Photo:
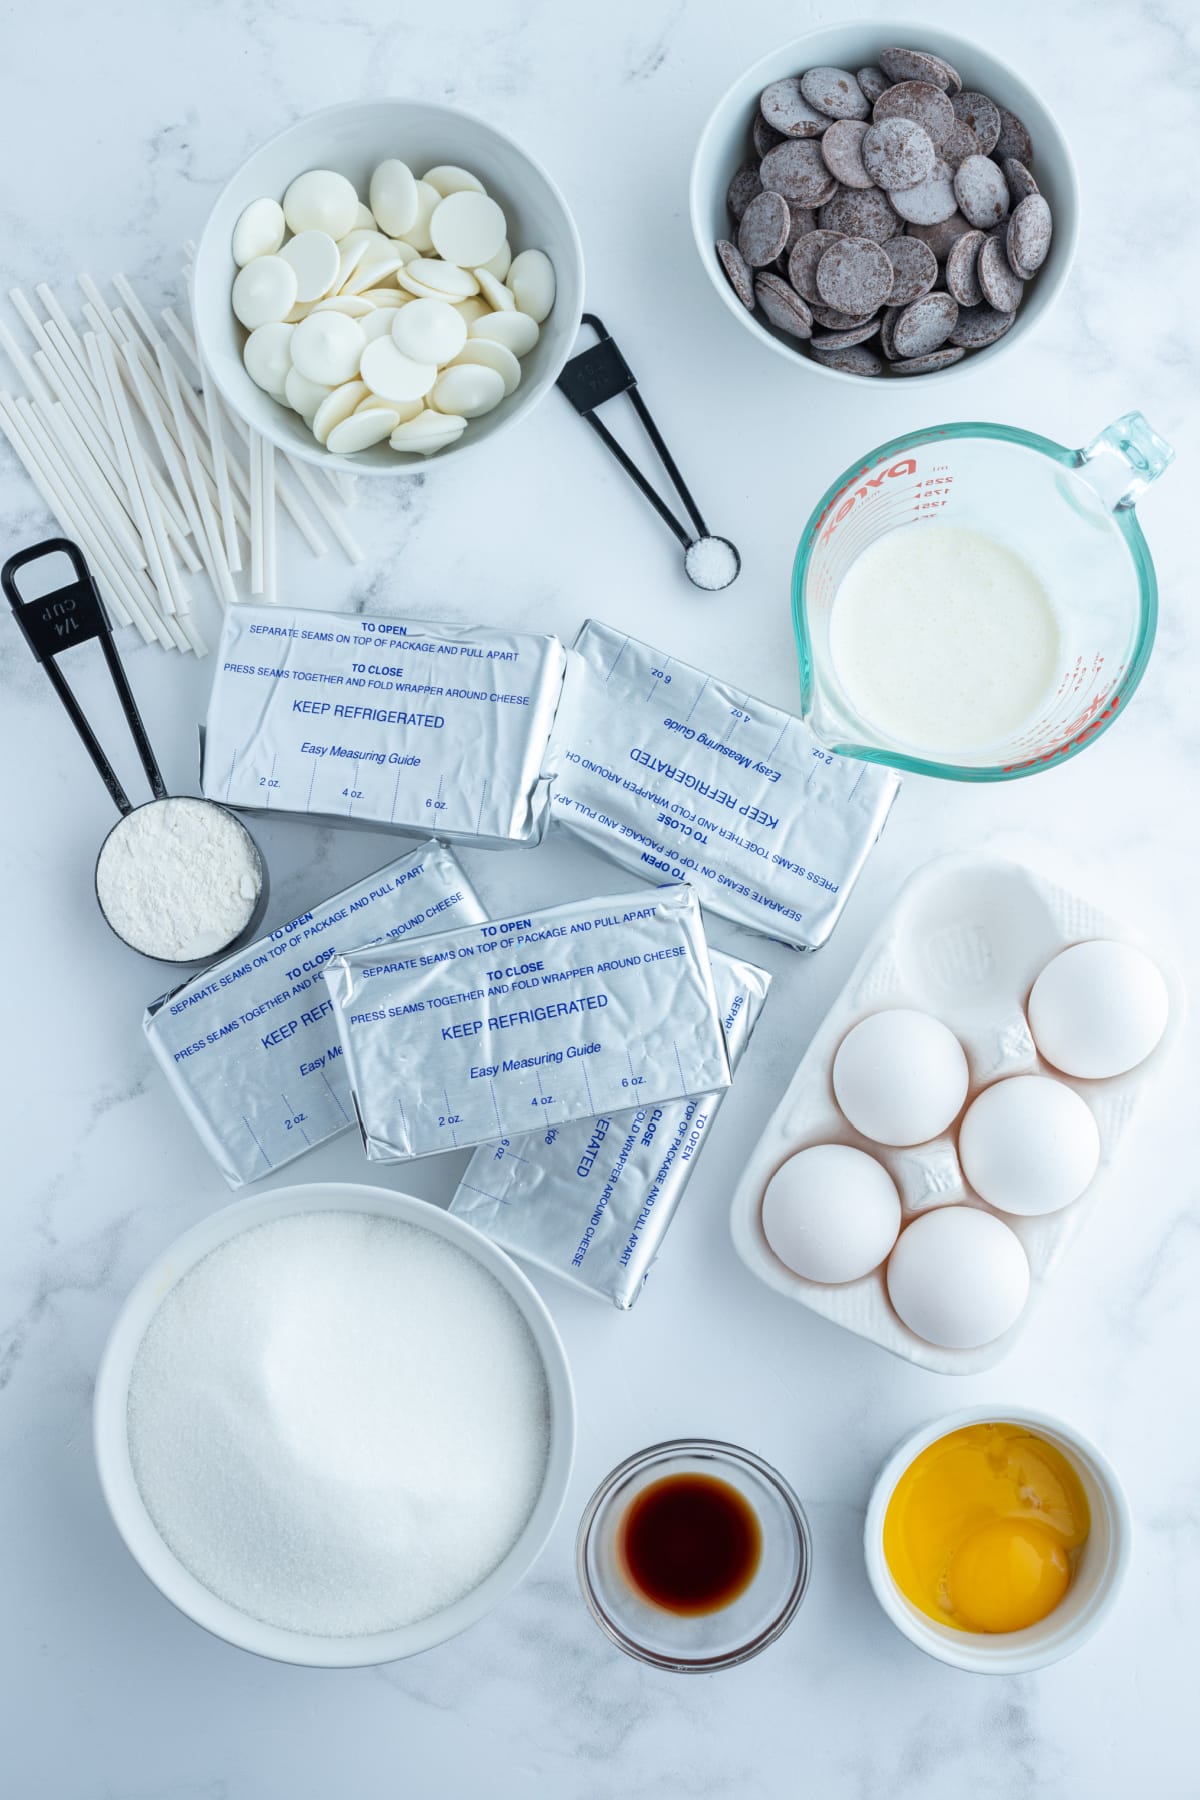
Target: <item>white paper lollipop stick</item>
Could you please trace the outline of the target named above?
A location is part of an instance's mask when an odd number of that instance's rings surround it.
[[[150,471],[155,496],[168,522],[179,553],[185,557],[189,554],[178,541],[188,535],[189,527],[165,477],[151,464]],[[107,336],[119,351],[123,351],[125,341],[110,313],[103,313],[89,302],[82,308],[91,333],[99,340]],[[132,391],[132,378],[124,373],[125,365],[123,355],[116,366]],[[197,558],[188,565],[193,571],[201,566]]]
[[[67,347],[77,374],[84,383],[90,385],[90,377],[81,335],[48,284],[40,283],[34,290],[45,309],[49,319],[57,326]]]
[[[277,602],[277,531],[276,508],[275,455],[273,443],[260,437],[260,453],[262,464],[263,548],[263,592],[267,601],[273,604]]]
[[[237,597],[210,494],[211,458],[207,469],[201,465],[203,453],[184,401],[185,384],[166,344],[126,277],[118,272],[112,283],[129,307],[154,356],[174,428],[174,436],[183,456],[186,471],[185,482],[198,517],[193,519],[193,531],[210,578],[223,605],[236,604]],[[113,317],[128,338],[125,316],[119,309]]]
[[[131,529],[123,506],[117,501],[63,404],[58,402],[49,407],[34,407],[60,448],[60,454],[90,496],[123,560],[134,570],[146,569],[146,560],[140,540]]]
[[[47,350],[35,352],[34,361],[60,400],[67,405],[81,434],[91,433],[94,437],[107,436],[99,397],[90,381],[86,393],[73,377],[61,348],[61,339],[57,326],[51,325],[47,330]],[[151,493],[163,515],[168,536],[175,542],[180,556],[191,573],[197,571],[202,565],[185,540],[191,528],[162,478],[152,464],[148,464]]]
[[[139,357],[126,344],[124,364],[132,378],[135,395],[184,513],[202,559],[205,554],[203,531],[183,463]],[[145,493],[147,484],[142,478],[139,457],[145,466],[145,450],[133,426],[135,442],[129,445]],[[187,610],[187,602],[179,606],[180,585],[175,581],[169,584],[177,602],[175,610]],[[162,560],[169,575],[172,565],[165,555]]]
[[[131,359],[137,359],[153,390],[160,422],[178,449],[180,445],[174,417],[165,397],[165,385],[158,363],[138,334],[133,334],[131,328],[120,335],[121,365],[132,387]],[[174,366],[179,380],[179,391],[185,406],[192,414],[197,451],[201,466],[210,485],[210,501],[215,501],[216,491],[211,472],[212,466],[207,437],[204,431],[202,407],[177,362]],[[249,516],[247,506],[236,492],[233,496],[234,517],[249,542]],[[234,484],[248,497],[248,481],[231,458],[230,471]],[[128,319],[121,313],[120,319],[128,328]]]
[[[279,501],[317,558],[327,554],[329,545],[311,518],[284,469],[285,464],[290,472],[298,475],[298,467],[289,457],[281,456],[275,459],[275,481]],[[172,309],[165,309],[162,318],[198,373],[200,368],[195,340]],[[218,405],[225,421],[244,447],[248,446],[250,433],[244,422],[231,412],[224,400],[218,396]],[[330,508],[306,484],[305,489],[317,510],[337,535]],[[361,553],[346,532],[347,553],[352,561],[362,560]],[[243,471],[231,455],[230,464],[235,486],[244,481]],[[248,484],[241,489],[248,493]]]
[[[10,302],[39,347],[45,350],[49,348],[49,341],[46,335],[45,325],[39,318],[24,292],[18,287],[14,287],[9,290]]]
[[[125,519],[129,538],[127,553],[137,567],[144,568],[146,563],[120,472],[113,457],[107,434],[99,435],[92,416],[79,408],[69,389],[61,384],[57,373],[43,352],[37,351],[33,360],[53,393],[45,400],[36,400],[51,420],[59,413],[64,414],[85,446]]]
[[[154,355],[140,335],[134,332],[126,314],[119,310],[112,316],[119,331],[122,357],[126,362],[131,354],[138,358],[159,399],[162,420],[178,447],[182,448],[181,437],[168,401],[165,377],[159,365],[161,357],[170,357],[177,381],[179,395],[193,422],[193,431],[199,460],[210,488],[210,500],[215,504],[217,497],[214,468],[203,407],[186,374],[164,340],[158,335]],[[249,542],[249,518],[247,508],[235,493],[232,497],[233,516]],[[230,469],[232,484],[248,497],[248,482],[234,464]]]
[[[238,598],[227,559],[220,526],[210,498],[209,481],[201,462],[201,453],[193,427],[185,408],[174,363],[159,338],[157,356],[180,439],[203,530],[203,538],[197,542],[207,547],[206,563],[223,605],[235,605]]]
[[[35,446],[40,462],[49,475],[55,487],[63,491],[72,507],[86,524],[94,537],[102,543],[113,564],[127,569],[119,543],[112,533],[99,506],[55,439],[44,416],[36,413],[33,402],[19,397],[12,404],[27,440]]]
[[[0,427],[43,502],[67,535],[82,538],[86,532],[90,545],[93,541],[92,530],[73,493],[65,486],[54,458],[47,457],[19,413],[17,400],[10,394],[0,392]],[[105,569],[103,585],[109,610],[116,624],[130,625],[136,617],[136,606],[127,592],[121,570],[115,567],[112,575]],[[140,624],[139,628],[146,641],[152,641],[155,634],[148,626]]]
[[[250,545],[250,590],[252,595],[263,594],[265,573],[264,566],[265,554],[263,524],[263,461],[261,451],[261,437],[251,429],[249,442],[250,460],[250,518],[251,522]]]
[[[52,397],[45,380],[36,370],[4,322],[0,319],[0,345],[13,368],[23,381],[31,397],[51,404]]]
[[[136,595],[126,592],[127,583],[120,568],[113,564],[39,449],[33,434],[28,432],[10,396],[0,396],[0,424],[43,500],[66,534],[77,539],[100,573],[107,600],[114,618],[120,623],[134,623],[145,642],[157,641],[170,648],[173,640],[158,612],[139,605]]]
[[[104,569],[110,583],[119,589],[126,610],[135,621],[143,617],[157,637],[159,622],[176,649],[185,647],[182,637],[169,617],[158,620],[154,592],[146,578],[125,564],[100,516],[79,487],[70,484],[56,461],[56,447],[43,419],[39,418],[32,403],[19,399],[16,403],[16,413],[29,439],[41,456],[43,465],[62,491],[100,567]]]
[[[126,561],[123,566],[131,585],[141,597],[145,609],[152,613],[158,610],[158,596],[148,575],[144,558],[137,564]],[[31,408],[34,419],[39,418],[52,431],[54,427],[53,416],[59,408],[51,408],[48,413],[35,403]],[[69,421],[60,416],[58,422],[63,432],[64,447],[70,442],[72,428]],[[168,566],[168,573],[173,583],[177,578],[177,572]],[[105,495],[102,489],[97,497],[98,511]]]
[[[285,457],[289,470],[306,494],[351,563],[358,564],[364,560],[364,552],[341,518],[336,505],[330,502],[310,468],[298,459]]]
[[[162,368],[134,330],[120,309],[113,315],[121,331],[121,361],[172,481],[212,584],[224,604],[237,600],[211,504],[216,491],[211,484],[206,440],[202,436],[202,426],[194,427],[187,415],[186,400],[196,401],[185,381],[181,386],[177,368],[159,339],[164,353]]]
[[[206,653],[207,645],[194,622],[190,610],[179,613],[174,619],[168,620],[168,625],[176,627],[184,639],[186,646],[192,648],[199,656]],[[173,589],[177,589],[180,585],[179,571],[174,562],[170,545],[165,548],[166,572]]]
[[[160,609],[166,614],[176,609],[163,558],[161,527],[152,496],[144,490],[141,478],[146,463],[130,419],[112,342],[107,338],[90,332],[83,341],[104,408],[106,424],[118,458],[146,552],[151,579],[159,597]],[[135,448],[128,442],[132,435]]]
[[[215,384],[210,370],[202,362],[200,368],[201,391],[217,493],[217,498],[226,555],[231,570],[238,573],[242,566],[239,541],[224,433]]]

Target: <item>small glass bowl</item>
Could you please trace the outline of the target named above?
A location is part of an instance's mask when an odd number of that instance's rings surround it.
[[[790,1624],[806,1592],[811,1564],[811,1539],[804,1511],[790,1487],[772,1467],[751,1452],[723,1442],[699,1439],[666,1441],[634,1454],[612,1470],[594,1493],[582,1517],[577,1540],[577,1572],[584,1597],[597,1624],[624,1653],[654,1666],[680,1673],[714,1671],[746,1662],[775,1641]],[[705,1614],[683,1616],[652,1603],[636,1590],[624,1570],[619,1545],[621,1526],[638,1494],[654,1481],[681,1474],[711,1475],[728,1483],[744,1497],[758,1518],[763,1539],[759,1564],[747,1588],[726,1606]]]

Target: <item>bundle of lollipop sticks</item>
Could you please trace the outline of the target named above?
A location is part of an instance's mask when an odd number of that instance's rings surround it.
[[[353,477],[318,470],[281,453],[228,409],[203,363],[187,323],[170,307],[155,321],[124,274],[111,278],[116,304],[110,305],[89,274],[77,278],[83,301],[78,325],[45,283],[34,289],[42,314],[19,287],[8,296],[34,347],[29,353],[0,317],[0,348],[25,386],[23,395],[0,391],[0,428],[63,532],[82,546],[115,625],[132,625],[146,642],[204,655],[207,647],[193,614],[190,578],[204,575],[222,606],[237,603],[240,586],[272,602],[277,598],[277,516],[284,515],[318,558],[328,552],[332,538],[353,563],[363,556],[343,517],[355,498]]]

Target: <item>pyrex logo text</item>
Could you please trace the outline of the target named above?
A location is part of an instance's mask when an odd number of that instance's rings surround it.
[[[827,542],[838,524],[850,513],[859,499],[865,497],[871,489],[879,489],[885,480],[916,473],[917,465],[913,458],[905,458],[885,469],[881,469],[877,475],[867,478],[865,468],[834,495],[818,522],[817,533],[822,533],[821,542]],[[863,485],[854,490],[854,483],[862,479]]]

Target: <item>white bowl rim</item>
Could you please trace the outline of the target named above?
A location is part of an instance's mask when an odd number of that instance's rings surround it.
[[[1060,155],[1064,180],[1073,197],[1072,215],[1059,264],[1037,318],[1023,328],[1020,324],[987,349],[989,367],[1038,328],[1056,304],[1074,265],[1081,227],[1081,191],[1077,167],[1066,133],[1040,91],[1008,60],[978,40],[967,38],[932,21],[867,17],[819,26],[764,53],[725,89],[708,116],[694,150],[689,182],[689,213],[693,236],[702,265],[723,303],[744,328],[793,365],[803,364],[822,377],[861,389],[865,384],[874,389],[907,386],[903,380],[869,379],[831,368],[796,350],[757,324],[709,260],[711,241],[702,212],[712,195],[701,191],[699,171],[702,155],[734,91],[746,85],[751,90],[758,76],[783,56],[817,39],[848,33],[876,33],[881,43],[915,43],[923,32],[949,46],[966,61],[976,56],[990,62],[1019,88],[1024,88],[1044,111],[1054,131],[1056,154]],[[918,377],[921,393],[973,371],[974,357],[968,356],[948,368]],[[1058,219],[1054,220],[1057,238],[1063,241]]]
[[[873,1485],[866,1510],[863,1539],[867,1575],[880,1606],[896,1628],[923,1652],[948,1665],[971,1673],[1009,1675],[1034,1671],[1072,1654],[1097,1631],[1115,1605],[1131,1559],[1132,1519],[1124,1487],[1109,1460],[1085,1434],[1059,1417],[1021,1405],[1009,1406],[1002,1401],[958,1409],[911,1431],[886,1457]],[[952,1631],[924,1618],[901,1596],[883,1552],[883,1530],[887,1507],[901,1476],[921,1451],[942,1437],[967,1425],[998,1422],[1024,1426],[1054,1442],[1081,1465],[1102,1493],[1109,1516],[1108,1556],[1094,1597],[1079,1617],[1055,1628],[1053,1612],[1035,1626],[1011,1633],[975,1634]]]
[[[151,1262],[121,1305],[98,1366],[93,1407],[93,1443],[101,1490],[119,1535],[141,1571],[184,1616],[231,1645],[280,1662],[313,1667],[360,1667],[400,1660],[437,1646],[481,1620],[519,1584],[544,1548],[564,1503],[575,1450],[575,1402],[571,1372],[557,1327],[539,1292],[510,1257],[474,1228],[426,1199],[366,1184],[330,1182],[289,1186],[242,1198],[205,1216],[165,1247]],[[412,1223],[457,1244],[499,1280],[521,1312],[533,1336],[545,1370],[550,1407],[549,1451],[541,1491],[525,1527],[500,1563],[467,1596],[425,1619],[390,1631],[342,1638],[298,1633],[254,1619],[209,1591],[176,1559],[159,1534],[138,1492],[129,1457],[126,1412],[130,1370],[148,1324],[170,1289],[211,1250],[259,1224],[308,1212],[371,1212]],[[139,1548],[149,1542],[156,1546],[155,1568],[147,1567]]]
[[[557,367],[528,385],[519,406],[506,410],[486,438],[468,431],[453,445],[430,457],[397,458],[395,467],[367,463],[356,457],[331,454],[315,438],[310,446],[296,443],[271,422],[251,426],[286,455],[298,457],[321,470],[376,477],[411,476],[427,472],[431,463],[441,463],[485,447],[529,413],[555,383],[572,350],[586,302],[586,270],[581,237],[573,214],[559,186],[539,159],[506,131],[467,109],[413,95],[385,95],[353,101],[340,102],[303,114],[254,147],[230,174],[211,204],[197,244],[190,287],[191,317],[197,346],[204,357],[202,311],[195,303],[195,281],[207,255],[216,254],[210,243],[214,217],[226,195],[240,179],[247,164],[291,135],[317,123],[379,107],[412,105],[451,119],[465,120],[500,140],[544,182],[560,209],[577,276],[580,295],[580,316]],[[240,420],[249,426],[238,400],[222,380],[220,368],[205,357],[205,367],[226,402]]]

